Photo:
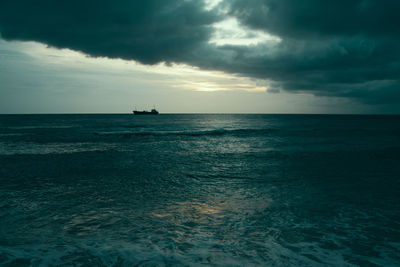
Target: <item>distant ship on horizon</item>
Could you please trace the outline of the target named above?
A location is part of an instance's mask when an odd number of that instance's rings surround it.
[[[133,110],[133,114],[136,115],[157,115],[160,113],[154,108],[150,111],[142,110],[144,111]]]

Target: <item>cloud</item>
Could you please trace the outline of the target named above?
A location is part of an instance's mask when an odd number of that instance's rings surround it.
[[[45,43],[58,48],[68,48],[86,53],[91,56],[130,59],[136,60],[146,64],[152,64],[162,61],[180,61],[187,57],[200,44],[208,41],[212,32],[211,26],[218,18],[217,13],[205,10],[203,2],[197,1],[175,0],[168,1],[160,0],[133,1],[129,0],[113,1],[103,0],[83,1],[77,0],[63,1],[41,0],[37,1],[21,0],[5,0],[0,2],[0,30],[3,38],[7,40],[31,40]]]
[[[166,63],[183,63],[206,69],[218,70],[268,81],[271,92],[307,92],[315,95],[334,96],[353,98],[369,104],[391,104],[400,102],[400,52],[398,48],[400,39],[399,19],[396,12],[400,9],[400,2],[396,0],[346,0],[328,1],[310,0],[306,1],[286,0],[236,0],[214,1],[181,0],[113,1],[101,0],[97,1],[3,0],[0,4],[0,33],[5,40],[33,40],[59,48],[67,48],[83,52],[91,56],[135,60],[145,64]],[[238,21],[238,38],[231,28],[218,29],[218,25],[228,25],[223,21]],[[245,38],[252,38],[255,32],[269,38],[258,38],[250,42]],[[223,36],[224,40],[219,42],[214,41],[216,36]]]
[[[384,2],[377,0],[343,0],[329,1],[309,0],[305,1],[287,0],[255,0],[251,1],[239,0],[226,0],[224,4],[228,6],[230,15],[237,17],[245,24],[255,28],[267,30],[269,32],[280,36],[301,39],[314,37],[319,39],[322,37],[362,35],[385,36],[389,34],[398,35],[398,11],[400,7],[400,2],[396,0],[385,0]]]
[[[229,65],[235,71],[269,79],[281,85],[283,89],[290,91],[307,91],[315,94],[353,97],[368,103],[375,103],[400,102],[400,52],[398,48],[400,39],[399,19],[397,12],[400,8],[400,2],[396,0],[381,1],[377,0],[364,0],[328,1],[310,0],[306,1],[284,0],[256,0],[252,1],[238,0],[224,1],[229,15],[235,17],[244,25],[252,29],[260,30],[279,37],[283,40],[276,46],[262,45],[248,49],[229,47],[236,50],[240,58],[235,66]],[[253,52],[259,50],[259,54]]]

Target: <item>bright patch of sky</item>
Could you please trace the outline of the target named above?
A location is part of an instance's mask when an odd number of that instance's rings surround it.
[[[214,8],[220,3],[223,1],[221,0],[204,0],[205,4],[207,10],[210,10]]]
[[[216,23],[213,25],[214,29],[214,33],[211,40],[209,42],[218,45],[216,46],[229,45],[242,45],[246,46],[251,45],[255,45],[265,43],[275,44],[280,42],[282,40],[278,37],[264,32],[263,31],[253,30],[241,25],[235,17],[231,17],[226,15],[224,20]],[[204,0],[206,9],[208,10],[215,9],[222,13],[226,13],[223,8],[219,5],[223,0]]]
[[[213,25],[215,29],[212,39],[211,38],[210,43],[214,43],[219,46],[226,45],[244,45],[244,46],[261,44],[263,43],[268,43],[274,44],[278,43],[282,40],[280,38],[266,33],[261,31],[251,30],[239,24],[238,20],[233,17],[228,17],[227,19],[217,23]]]

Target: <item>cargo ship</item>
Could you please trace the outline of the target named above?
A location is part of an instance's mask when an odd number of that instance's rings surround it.
[[[136,115],[157,115],[160,113],[154,108],[150,111],[142,110],[144,111],[133,110],[133,114]]]

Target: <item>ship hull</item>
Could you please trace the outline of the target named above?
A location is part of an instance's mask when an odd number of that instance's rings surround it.
[[[134,115],[157,115],[160,113],[156,112],[140,111],[133,111]]]

